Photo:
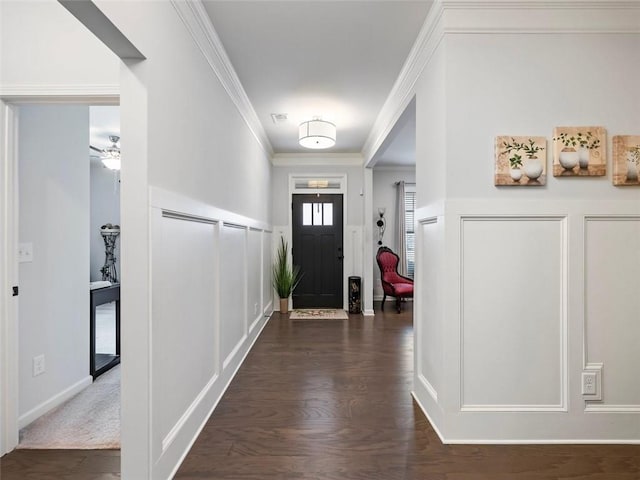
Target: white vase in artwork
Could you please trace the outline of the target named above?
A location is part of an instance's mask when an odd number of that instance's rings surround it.
[[[579,161],[579,165],[581,169],[587,169],[588,167],[589,162],[590,158],[590,151],[589,149],[584,147],[580,147],[578,150]]]
[[[559,154],[559,162],[563,168],[568,170],[572,169],[577,165],[579,160],[579,156],[578,152],[574,149],[570,147],[565,147]]]
[[[638,180],[638,166],[634,161],[629,158],[630,154],[627,154],[627,182],[637,182]]]
[[[521,169],[517,168],[511,168],[510,171],[510,175],[513,181],[518,182],[519,182],[522,176],[522,172]]]
[[[527,177],[531,180],[536,180],[542,175],[543,169],[542,163],[538,157],[532,157],[525,161],[524,172]]]

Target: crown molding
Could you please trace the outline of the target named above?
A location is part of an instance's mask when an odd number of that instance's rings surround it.
[[[191,36],[241,115],[252,133],[268,156],[273,156],[273,148],[263,127],[242,85],[217,33],[214,28],[201,0],[171,0],[172,4]]]
[[[19,84],[9,85],[5,84],[0,86],[0,97],[6,100],[24,103],[30,103],[46,101],[49,102],[80,103],[109,104],[119,104],[120,90],[119,85],[106,84],[100,85],[48,84]]]
[[[481,9],[485,10],[490,9],[603,9],[607,10],[614,9],[636,9],[640,8],[640,2],[637,0],[440,0],[444,7],[448,9],[454,9],[458,8],[467,9]]]
[[[383,165],[381,166],[375,165],[372,167],[375,173],[377,171],[382,172],[387,172],[410,173],[416,173],[416,166],[402,165],[395,166],[391,165]]]
[[[271,161],[274,166],[281,167],[304,166],[363,166],[363,156],[359,153],[352,154],[350,153],[329,153],[325,154],[319,153],[280,153],[272,156]]]
[[[435,0],[428,14],[416,40],[363,146],[362,154],[367,167],[408,104],[415,94],[416,82],[446,35],[465,34],[640,34],[640,1],[635,0],[442,0]]]
[[[415,94],[414,87],[424,68],[428,63],[444,36],[443,19],[444,10],[442,2],[436,1],[432,6],[401,70],[364,144],[362,151],[365,165],[369,167],[373,158]]]

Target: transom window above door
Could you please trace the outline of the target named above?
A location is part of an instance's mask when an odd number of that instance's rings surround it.
[[[302,226],[333,226],[333,203],[308,203],[304,202],[302,206]]]

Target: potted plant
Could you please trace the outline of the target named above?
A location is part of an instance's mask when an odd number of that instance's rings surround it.
[[[518,152],[522,149],[522,145],[513,138],[511,138],[511,142],[503,141],[503,146],[504,152],[509,156],[510,176],[514,182],[519,182],[522,176],[521,168],[523,165],[522,160],[522,156]]]
[[[528,143],[522,143],[521,147],[528,159],[524,167],[525,175],[531,180],[537,180],[543,172],[543,167],[542,163],[536,154],[545,148],[537,145],[536,145],[533,139],[528,139]]]
[[[575,147],[579,147],[579,142],[577,137],[564,132],[559,134],[559,136],[552,139],[555,141],[560,141],[563,145],[564,148],[559,152],[559,162],[564,169],[569,170],[573,169],[578,164],[579,158],[579,154]]]
[[[276,258],[273,265],[272,280],[273,285],[280,299],[280,313],[287,313],[289,298],[298,284],[302,276],[299,267],[290,265],[288,259],[288,251],[289,253],[288,243],[281,236],[281,241],[276,254]]]
[[[588,168],[590,157],[590,151],[599,147],[600,143],[600,139],[594,136],[591,132],[587,131],[586,133],[578,132],[576,138],[578,145],[579,165],[582,170]]]

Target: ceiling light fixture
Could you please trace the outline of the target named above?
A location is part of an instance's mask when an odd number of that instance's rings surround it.
[[[316,149],[325,149],[334,146],[336,141],[336,127],[333,123],[316,118],[312,120],[303,122],[299,126],[299,144],[305,148]]]
[[[120,148],[118,148],[117,143],[121,137],[112,135],[108,137],[112,144],[110,147],[103,149],[102,153],[101,160],[104,166],[112,170],[121,170],[121,163]]]

